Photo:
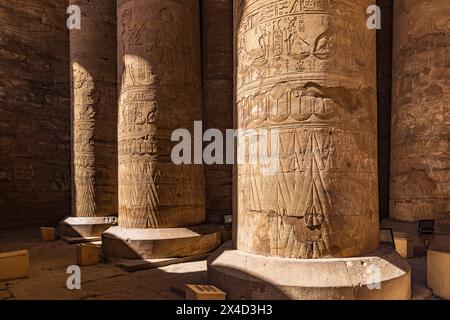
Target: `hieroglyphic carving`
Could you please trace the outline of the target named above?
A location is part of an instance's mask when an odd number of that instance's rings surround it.
[[[377,229],[377,202],[375,69],[375,34],[366,28],[365,11],[369,1],[360,2],[321,0],[245,1],[236,1],[237,83],[237,111],[239,127],[245,129],[279,129],[279,170],[274,174],[264,174],[260,163],[240,165],[238,169],[238,199],[239,221],[238,248],[245,251],[291,258],[320,258],[330,256],[351,256],[375,250],[378,246]],[[246,140],[240,140],[248,154],[251,149]]]
[[[170,140],[173,130],[180,128],[192,128],[195,120],[201,120],[201,94],[200,75],[199,26],[196,21],[200,12],[196,1],[173,1],[169,2],[132,0],[118,2],[119,31],[118,36],[121,53],[119,59],[119,71],[121,79],[121,91],[119,101],[118,140],[119,148],[119,225],[128,228],[150,228],[181,227],[201,224],[205,221],[203,174],[201,166],[176,166],[171,162],[170,153],[173,144]]]
[[[83,29],[70,31],[70,53],[72,73],[72,96],[73,164],[73,179],[74,183],[73,194],[74,202],[72,215],[82,217],[109,216],[117,213],[117,142],[116,124],[117,120],[116,57],[116,9],[113,3],[100,0],[89,1],[83,0],[71,0],[71,4],[79,5],[85,14],[83,21]]]
[[[340,75],[353,75],[357,79],[348,79],[356,83],[364,78],[360,73],[365,67],[368,62],[366,53],[374,49],[374,43],[370,41],[365,33],[357,31],[351,18],[357,16],[360,20],[363,16],[363,11],[349,1],[330,1],[326,0],[304,1],[299,0],[295,1],[285,0],[281,1],[267,1],[261,6],[245,1],[241,1],[241,7],[245,14],[239,16],[242,25],[238,30],[237,48],[239,62],[237,79],[240,93],[253,83],[281,76],[294,76],[300,72],[311,80],[320,79],[320,74],[326,73]]]
[[[119,124],[119,133],[120,137],[119,144],[120,167],[119,182],[120,206],[128,206],[126,214],[120,214],[121,224],[125,226],[130,226],[134,224],[154,228],[158,228],[157,206],[158,198],[154,182],[155,178],[155,165],[158,152],[155,136],[157,128],[158,102],[152,90],[157,82],[157,78],[147,61],[143,57],[123,55],[124,69],[120,99]]]
[[[75,216],[83,216],[92,217],[96,216],[95,189],[95,153],[94,142],[95,120],[95,111],[97,108],[98,99],[94,95],[94,84],[92,76],[81,66],[77,63],[73,63],[72,67],[73,109],[73,171],[75,187],[74,202],[75,200]]]
[[[449,63],[450,41],[450,9],[449,2],[444,0],[407,0],[394,2],[394,30],[392,130],[390,198],[390,217],[397,220],[414,222],[425,219],[438,219],[450,217],[450,198],[449,194],[450,178],[449,136],[450,128],[449,106],[450,102]]]

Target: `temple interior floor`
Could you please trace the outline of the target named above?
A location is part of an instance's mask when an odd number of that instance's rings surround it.
[[[50,242],[40,242],[39,229],[35,227],[0,232],[0,252],[28,249],[30,253],[30,275],[28,279],[0,282],[0,300],[10,299],[25,300],[100,300],[104,299],[139,300],[180,300],[184,299],[185,284],[206,284],[206,261],[200,261],[173,265],[161,268],[129,273],[111,264],[103,263],[93,266],[81,267],[81,290],[68,290],[66,286],[67,279],[70,275],[66,273],[67,266],[76,265],[76,246],[67,244],[61,240]],[[426,255],[409,259],[413,272],[413,299],[420,300],[437,299],[426,286]]]
[[[93,266],[81,267],[81,290],[68,290],[66,286],[67,278],[71,275],[66,273],[67,267],[76,264],[76,246],[67,244],[61,240],[50,242],[40,242],[39,228],[28,228],[16,230],[0,232],[0,252],[28,249],[30,253],[30,275],[28,279],[0,282],[0,299],[37,300],[100,300],[104,299],[137,300],[180,300],[184,299],[185,284],[202,284],[206,282],[206,261],[202,261],[173,265],[166,267],[133,273],[129,273],[113,265],[104,263]]]

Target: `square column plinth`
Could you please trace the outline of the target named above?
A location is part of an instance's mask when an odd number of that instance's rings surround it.
[[[221,242],[220,228],[215,225],[200,225],[200,226],[181,228],[140,229],[134,229],[119,227],[113,227],[107,230],[102,236],[102,252],[104,256],[108,258],[125,259],[155,259],[178,258],[196,256],[211,252],[218,248]]]
[[[63,220],[59,222],[58,232],[60,237],[67,242],[72,243],[79,243],[97,241],[101,240],[102,233],[111,227],[117,225],[117,217],[110,216],[112,217],[68,217]]]

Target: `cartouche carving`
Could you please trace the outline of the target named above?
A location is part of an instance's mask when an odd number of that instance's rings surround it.
[[[392,125],[391,167],[390,184],[390,215],[392,219],[411,222],[428,219],[442,219],[450,217],[450,168],[449,146],[450,118],[449,107],[450,103],[449,62],[450,38],[450,7],[448,1],[442,0],[433,1],[427,0],[394,1],[394,31]]]

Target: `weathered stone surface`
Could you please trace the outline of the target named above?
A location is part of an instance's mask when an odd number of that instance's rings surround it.
[[[250,1],[236,1],[235,19],[237,60],[236,109],[238,126],[242,129],[260,129],[279,130],[279,159],[276,174],[264,174],[261,164],[239,165],[237,174],[238,232],[237,249],[250,253],[291,258],[349,257],[376,251],[379,244],[376,114],[375,33],[366,27],[366,10],[371,1],[350,2],[321,0],[303,2],[290,0],[274,3],[266,0]],[[250,147],[247,139],[239,139],[238,143],[248,155]],[[259,142],[265,138],[260,133]]]
[[[108,259],[108,261],[114,264],[120,268],[126,271],[131,272],[135,272],[152,269],[159,268],[176,264],[179,264],[196,261],[204,261],[208,259],[211,253],[202,254],[193,256],[189,256],[180,258],[174,258],[152,259]]]
[[[129,273],[111,264],[100,264],[88,267],[82,267],[81,290],[68,290],[66,284],[68,276],[67,272],[67,266],[76,264],[76,248],[61,241],[51,242],[40,242],[39,235],[39,229],[34,228],[0,232],[0,252],[22,248],[28,248],[30,252],[30,277],[22,280],[7,282],[0,282],[0,298],[12,298],[18,300],[115,300],[119,299],[126,300],[180,300],[184,298],[180,293],[184,293],[185,285],[191,283],[206,284],[206,261],[184,263],[133,273]]]
[[[219,129],[225,138],[226,129],[233,129],[233,0],[202,0],[202,24],[203,88],[203,107],[204,111],[203,120],[204,129]],[[213,165],[205,165],[206,197],[206,212],[208,221],[214,223],[223,223],[223,216],[232,214],[232,165],[215,164]]]
[[[193,133],[194,121],[202,119],[201,92],[199,5],[197,1],[118,0],[118,39],[120,86],[118,135],[119,153],[119,226],[129,228],[166,228],[198,225],[205,221],[205,197],[203,165],[174,165],[171,159],[171,150],[175,143],[171,142],[171,134],[175,129],[184,128]]]
[[[450,266],[450,252],[431,250],[429,250],[427,254],[427,286],[433,290],[433,294],[439,297],[446,299],[450,299],[450,272],[449,274]]]
[[[126,259],[153,259],[178,258],[201,255],[213,251],[218,248],[221,242],[220,229],[215,225],[204,225],[187,228],[170,228],[148,229],[134,229],[118,227],[112,227],[102,234],[102,252],[107,257]]]
[[[35,224],[39,225],[52,224],[70,213],[70,107],[68,30],[66,26],[66,1],[40,0],[0,1],[0,151],[0,228],[5,228]]]
[[[224,290],[231,299],[407,299],[411,296],[411,273],[407,262],[391,249],[379,248],[377,150],[376,65],[375,32],[366,27],[366,10],[371,1],[354,2],[321,0],[303,1],[286,0],[277,2],[237,0],[235,4],[236,90],[236,104],[237,124],[240,129],[254,130],[238,137],[238,148],[244,156],[239,158],[255,161],[254,152],[258,155],[256,163],[239,164],[237,170],[237,250],[232,250],[231,244],[226,244],[208,260],[208,281]],[[372,290],[367,274],[379,271],[381,290]],[[263,160],[269,154],[272,161],[268,163]]]
[[[93,240],[89,238],[100,238],[102,233],[111,227],[117,225],[117,217],[68,217],[63,220],[59,222],[58,230],[60,235],[65,241],[74,242],[69,239],[77,239],[81,242],[88,240]]]
[[[411,270],[407,262],[400,257],[396,252],[384,248],[370,255],[365,255],[355,258],[341,258],[312,260],[271,257],[250,254],[237,250],[232,250],[231,244],[227,243],[208,260],[208,283],[213,283],[226,292],[229,299],[236,300],[246,299],[257,300],[275,299],[280,300],[292,299],[298,300],[406,300],[411,298]],[[380,269],[379,290],[370,285],[376,286],[368,268]]]
[[[450,217],[450,102],[450,84],[448,80],[450,72],[448,57],[450,48],[450,26],[449,22],[450,8],[447,0],[406,0],[394,2],[394,77],[392,117],[391,191],[390,214],[391,219],[413,222],[423,219],[437,219]]]
[[[70,53],[72,73],[72,94],[73,168],[73,215],[77,217],[99,217],[117,214],[117,96],[116,5],[114,1],[94,0],[69,0],[70,5],[78,5],[82,11],[81,29],[75,29],[70,31]]]

